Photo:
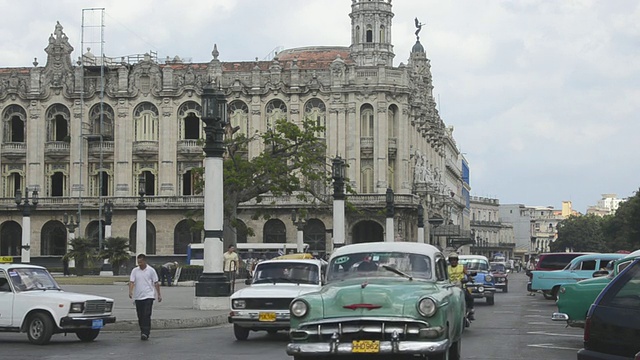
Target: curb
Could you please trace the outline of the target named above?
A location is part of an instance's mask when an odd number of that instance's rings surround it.
[[[209,327],[226,324],[228,323],[228,314],[220,314],[214,316],[189,319],[152,319],[151,326],[152,330],[167,329],[175,329],[196,328]],[[106,325],[102,330],[107,332],[112,331],[139,331],[138,320],[117,320],[117,318],[115,323]]]

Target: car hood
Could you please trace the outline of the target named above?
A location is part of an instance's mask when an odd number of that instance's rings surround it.
[[[236,291],[231,297],[231,299],[246,298],[294,298],[307,293],[319,290],[322,287],[319,285],[299,284],[280,284],[266,283],[264,284],[256,284]]]
[[[419,299],[426,295],[432,295],[437,302],[442,295],[435,283],[418,280],[399,279],[395,278],[362,278],[339,281],[325,286],[318,294],[322,299],[324,315],[325,318],[368,315],[375,316],[401,316],[409,313],[415,314],[416,305]]]
[[[45,299],[49,299],[59,301],[78,302],[82,302],[90,300],[104,300],[113,302],[113,299],[108,298],[104,297],[86,294],[77,293],[54,290],[33,290],[19,293],[21,297],[32,299],[39,299],[40,302]]]

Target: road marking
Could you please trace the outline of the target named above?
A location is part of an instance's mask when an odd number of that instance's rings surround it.
[[[492,313],[499,314],[512,314],[515,312],[513,311],[495,311]]]
[[[569,334],[553,333],[542,331],[535,331],[533,332],[527,332],[527,334],[545,335],[550,336],[557,336],[572,337],[583,338],[584,335],[573,334]]]
[[[574,348],[566,347],[556,346],[552,344],[530,344],[526,346],[533,347],[543,348],[552,349],[557,349],[568,350],[577,351],[581,349],[579,348]]]

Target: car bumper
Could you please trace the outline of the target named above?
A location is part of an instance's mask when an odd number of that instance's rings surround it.
[[[508,283],[496,283],[495,286],[496,289],[501,289],[506,288],[508,287]]]
[[[260,321],[260,311],[256,310],[245,310],[241,311],[235,310],[230,312],[228,318],[228,322],[231,323],[236,324],[243,327],[259,329],[288,329],[290,326],[290,316],[288,311],[275,311],[276,319],[269,321]],[[273,311],[264,311],[269,312],[273,313]]]
[[[587,350],[583,348],[578,351],[577,356],[577,360],[631,360],[632,358],[608,354]]]
[[[470,293],[473,298],[478,298],[493,297],[496,291],[496,287],[476,286],[474,287],[470,287],[466,288],[469,290],[470,288]],[[482,287],[482,291],[480,291],[480,287]]]
[[[60,328],[64,330],[88,329],[95,328],[100,328],[106,324],[115,323],[117,317],[113,316],[89,316],[83,317],[79,316],[77,317],[65,317],[61,318],[60,323]],[[98,327],[94,321],[102,319],[102,324]]]
[[[427,355],[441,353],[445,352],[449,346],[449,339],[438,341],[380,341],[379,346],[379,351],[375,354],[403,354],[407,355],[416,354]],[[338,355],[353,355],[353,346],[351,342],[332,342],[330,343],[288,343],[286,351],[289,356],[297,356]]]

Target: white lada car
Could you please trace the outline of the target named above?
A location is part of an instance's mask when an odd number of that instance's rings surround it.
[[[86,342],[93,341],[99,334],[102,327],[106,324],[115,322],[115,318],[112,313],[114,303],[112,299],[97,296],[66,292],[61,289],[45,267],[23,264],[0,264],[0,332],[26,332],[30,343],[43,345],[49,342],[52,335],[59,333],[75,333],[80,340]]]
[[[233,324],[235,337],[239,340],[247,340],[250,331],[266,331],[271,334],[281,330],[288,330],[290,321],[289,306],[293,299],[303,294],[320,290],[322,286],[324,270],[326,262],[321,260],[311,259],[303,260],[270,260],[261,262],[256,265],[252,279],[247,280],[246,284],[251,286],[236,291],[230,298],[230,313],[228,321]]]

